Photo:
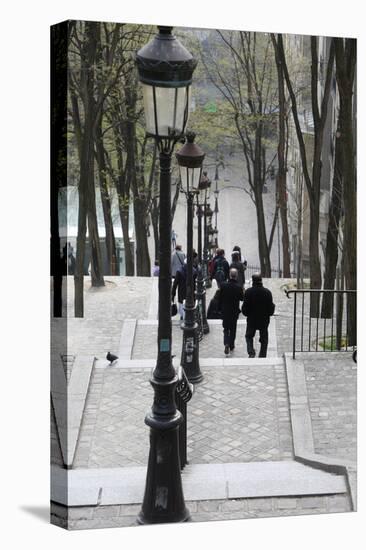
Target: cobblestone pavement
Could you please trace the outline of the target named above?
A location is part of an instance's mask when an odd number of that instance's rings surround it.
[[[300,356],[304,364],[306,380],[312,423],[315,450],[317,453],[357,461],[357,381],[356,377],[357,367],[348,353],[323,356],[314,362],[314,358],[306,359],[305,353]]]
[[[104,325],[116,319],[122,320],[127,318],[146,319],[151,297],[151,291],[153,279],[149,277],[131,277],[105,276],[105,286],[97,288],[91,287],[90,276],[84,277],[84,319],[97,321]],[[67,276],[67,291],[65,287],[65,315],[67,306],[68,317],[74,317],[74,278],[71,276]]]
[[[190,463],[235,462],[288,459],[292,457],[292,444],[285,373],[283,365],[264,365],[259,367],[203,368],[204,381],[198,386],[188,406],[188,459]],[[149,383],[150,371],[144,370],[129,372],[111,367],[106,369],[95,369],[85,409],[74,467],[108,467],[145,465],[148,457],[148,430],[144,423],[144,417],[152,403],[153,392]]]
[[[346,512],[352,511],[348,495],[342,494],[340,495],[316,496],[289,497],[256,498],[228,500],[216,500],[193,502],[185,502],[191,514],[191,521],[196,522],[273,517]],[[51,510],[54,520],[57,524],[73,530],[116,527],[136,526],[136,518],[141,509],[141,505],[120,505],[92,507],[84,507],[70,508],[67,512],[64,507],[53,504]]]
[[[154,358],[157,354],[157,326],[142,325],[138,325],[136,330],[133,348],[132,359]],[[224,357],[223,330],[221,324],[210,324],[210,334],[205,336],[199,344],[199,357],[203,358]],[[232,354],[233,357],[247,357],[245,341],[245,325],[237,324],[237,335],[235,345],[235,350]],[[183,331],[176,321],[173,326],[172,335],[172,353],[180,358],[182,346]]]
[[[128,318],[145,319],[150,305],[152,282],[152,278],[120,277],[110,277],[105,280],[107,286],[95,289],[90,287],[90,278],[85,276],[84,309],[84,318],[73,318],[74,282],[70,275],[67,279],[67,303],[69,318],[52,318],[51,325],[52,353],[56,356],[82,354],[93,355],[98,358],[104,358],[108,351],[117,352],[119,345],[123,320]]]
[[[281,459],[291,452],[290,428],[288,416],[287,384],[281,367],[255,367],[252,372],[247,368],[206,369],[204,382],[199,386],[189,406],[189,456],[192,461],[220,461]],[[152,390],[149,382],[150,372],[140,369],[130,372],[110,368],[94,369],[74,465],[78,467],[120,466],[126,464],[146,464],[148,445],[148,432],[143,420],[152,402]],[[107,284],[106,288],[85,292],[85,319],[68,318],[68,356],[87,353],[103,359],[107,351],[117,352],[124,318],[145,319],[150,306],[152,278],[125,278],[113,277]],[[355,372],[353,362],[335,363],[334,354],[325,362],[319,362],[313,355],[305,363],[316,450],[320,453],[355,457],[355,398]],[[283,292],[284,280],[267,279],[263,283],[272,291],[276,309],[277,342],[279,354],[290,349],[293,304]],[[151,350],[156,346],[156,326],[150,326],[147,332],[138,324],[132,358],[155,358]],[[222,357],[222,329],[220,325],[212,325],[210,335],[204,337],[200,347],[201,358],[213,356]],[[225,431],[220,444],[209,439],[209,421],[222,421]],[[178,322],[173,326],[173,352],[180,357],[182,332]],[[244,325],[238,325],[237,346],[233,357],[244,357]],[[246,432],[252,422],[264,425],[253,440],[253,428]],[[64,319],[53,319],[54,332],[64,323]],[[64,354],[66,350],[56,343],[53,353]],[[73,281],[70,277],[68,299],[72,301]],[[215,291],[215,283],[207,292],[208,301]],[[286,426],[283,434],[275,425]],[[262,407],[262,396],[266,397],[266,407]],[[282,386],[275,386],[280,376]],[[260,412],[257,423],[253,417]],[[269,391],[262,395],[264,386]],[[53,447],[56,440],[53,429]],[[204,445],[198,443],[207,437]],[[254,443],[248,447],[248,439]],[[284,444],[278,443],[282,436]],[[275,393],[280,388],[283,394]]]

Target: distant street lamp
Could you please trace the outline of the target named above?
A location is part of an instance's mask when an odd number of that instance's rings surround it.
[[[217,219],[219,211],[218,203],[218,199],[219,191],[217,188],[214,192],[215,194],[215,204],[214,208],[215,218],[215,229],[217,229]]]
[[[194,143],[195,133],[187,133],[187,143],[175,154],[180,168],[180,177],[183,191],[186,195],[187,201],[187,262],[186,283],[185,316],[183,326],[183,340],[181,360],[181,364],[184,369],[188,379],[192,383],[197,384],[203,380],[203,376],[200,370],[199,360],[198,326],[195,320],[195,299],[193,269],[193,208],[194,196],[198,191],[201,178],[202,166],[203,160],[205,155],[200,147]]]
[[[213,236],[212,247],[213,249],[217,249],[218,247],[218,230],[219,229],[215,228],[213,230]]]
[[[154,391],[154,399],[151,411],[145,416],[145,422],[150,428],[150,448],[145,490],[141,511],[137,521],[142,524],[187,521],[191,515],[185,505],[182,486],[178,442],[178,430],[183,417],[175,405],[175,391],[178,380],[172,361],[171,280],[171,158],[175,144],[183,139],[189,114],[190,94],[193,73],[197,62],[172,33],[172,27],[159,26],[159,33],[146,45],[137,52],[136,61],[140,81],[142,85],[147,135],[155,139],[159,151],[160,167],[160,198],[159,229],[160,235],[159,262],[158,347],[157,362],[150,381]]]

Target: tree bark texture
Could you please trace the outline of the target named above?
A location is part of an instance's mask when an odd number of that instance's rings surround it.
[[[133,194],[133,201],[135,228],[136,258],[136,272],[138,276],[151,276],[151,268],[146,227],[147,205],[147,189],[145,185],[144,172],[144,150],[140,151],[140,159],[138,148],[136,128],[136,105],[137,99],[136,90],[133,79],[126,88],[126,95],[127,109],[129,117],[125,124],[126,128],[127,144],[127,176],[130,180],[131,189]]]
[[[339,236],[339,227],[341,214],[342,200],[342,176],[340,139],[336,136],[335,148],[333,181],[331,201],[329,209],[325,261],[324,284],[324,289],[334,289],[336,277],[338,260]],[[332,314],[332,305],[331,294],[327,293],[323,295],[322,308],[322,318],[330,318]]]
[[[62,317],[62,289],[63,275],[67,275],[67,257],[63,259],[61,255],[61,244],[59,230],[58,199],[60,188],[67,186],[67,71],[67,55],[69,24],[65,22],[51,27],[51,178],[50,201],[51,223],[51,240],[50,244],[51,274],[53,278],[53,317]]]
[[[96,156],[97,160],[100,190],[104,221],[105,226],[107,258],[110,272],[111,275],[117,275],[116,268],[116,244],[113,225],[111,209],[111,201],[108,187],[104,145],[103,143],[102,124],[102,114],[101,112],[96,129],[95,143],[96,149]]]
[[[285,159],[286,139],[286,109],[285,86],[283,68],[279,56],[275,35],[271,35],[275,53],[275,58],[277,70],[278,81],[279,115],[278,123],[279,131],[277,154],[278,162],[277,187],[278,193],[277,199],[280,212],[282,231],[282,248],[283,270],[283,277],[290,278],[291,274],[290,264],[291,260],[290,255],[289,232],[288,227],[287,204],[286,179],[287,168]]]
[[[355,130],[353,119],[353,97],[356,61],[356,40],[337,38],[335,42],[336,58],[336,76],[340,99],[339,119],[340,123],[340,143],[342,154],[343,188],[344,220],[344,264],[346,288],[350,290],[357,290],[357,265],[356,260],[357,232],[356,217],[357,213],[356,202],[356,173],[354,140]],[[347,299],[347,312],[349,324],[349,345],[356,344],[356,297]]]

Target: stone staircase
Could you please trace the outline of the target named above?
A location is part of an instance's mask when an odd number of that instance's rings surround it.
[[[331,461],[316,460],[311,440],[311,428],[306,411],[307,402],[297,365],[277,354],[276,317],[270,323],[268,357],[264,359],[247,359],[244,345],[245,319],[239,319],[236,350],[230,357],[224,357],[221,321],[209,321],[210,331],[200,344],[200,366],[205,378],[197,387],[188,408],[188,463],[182,474],[184,493],[187,502],[295,496],[354,494],[348,473],[353,472],[351,464],[343,468]],[[152,284],[153,289],[147,320],[125,319],[122,326],[119,349],[114,351],[120,359],[111,366],[104,358],[76,357],[68,384],[61,365],[56,368],[52,389],[52,400],[64,464],[70,469],[65,469],[56,464],[52,465],[52,501],[69,507],[141,504],[145,483],[149,433],[143,423],[144,414],[151,405],[153,395],[148,380],[156,362],[157,319],[157,278]],[[179,321],[173,321],[173,350],[175,367],[179,364],[182,333]],[[107,452],[114,444],[117,449],[109,468]],[[127,459],[122,447],[131,446],[134,463]],[[125,433],[123,424],[126,410],[130,412]],[[100,454],[92,440],[92,432],[99,441]],[[77,461],[79,449],[87,459],[83,462]],[[66,412],[61,406],[68,395]],[[97,402],[101,416],[108,414],[105,418],[98,419]],[[135,439],[138,446],[133,453]]]

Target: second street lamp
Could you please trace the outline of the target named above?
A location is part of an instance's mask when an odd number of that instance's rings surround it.
[[[171,158],[175,144],[183,138],[189,114],[190,88],[193,73],[197,62],[172,33],[172,27],[159,27],[159,33],[146,45],[137,52],[136,61],[140,80],[142,84],[147,135],[154,138],[159,151],[160,168],[159,257],[159,286],[157,360],[150,382],[154,390],[154,398],[151,410],[145,417],[145,422],[150,428],[150,447],[145,489],[142,506],[138,519],[140,524],[187,521],[190,517],[184,501],[181,476],[178,442],[178,430],[182,420],[182,414],[176,409],[175,394],[178,378],[172,362],[171,280]]]
[[[203,274],[205,280],[205,284],[206,288],[210,288],[212,284],[209,277],[208,268],[208,245],[207,222],[207,209],[209,206],[210,192],[211,182],[207,175],[207,172],[203,172],[203,175],[200,184],[200,203],[203,209],[203,226],[204,230],[203,247],[203,260],[202,264]]]
[[[180,175],[182,188],[187,198],[187,259],[186,282],[185,317],[183,327],[183,340],[181,362],[189,381],[195,384],[201,382],[203,378],[199,364],[199,350],[197,324],[195,321],[195,299],[193,269],[193,205],[194,197],[198,190],[201,177],[202,165],[204,157],[204,152],[194,143],[195,133],[187,133],[187,143],[175,154],[180,168]]]
[[[199,201],[200,193],[197,193],[197,202],[198,232],[198,262],[197,285],[197,294],[200,320],[202,327],[203,334],[208,334],[210,331],[207,319],[206,310],[206,298],[205,281],[203,273],[202,260],[202,209],[201,205]]]

